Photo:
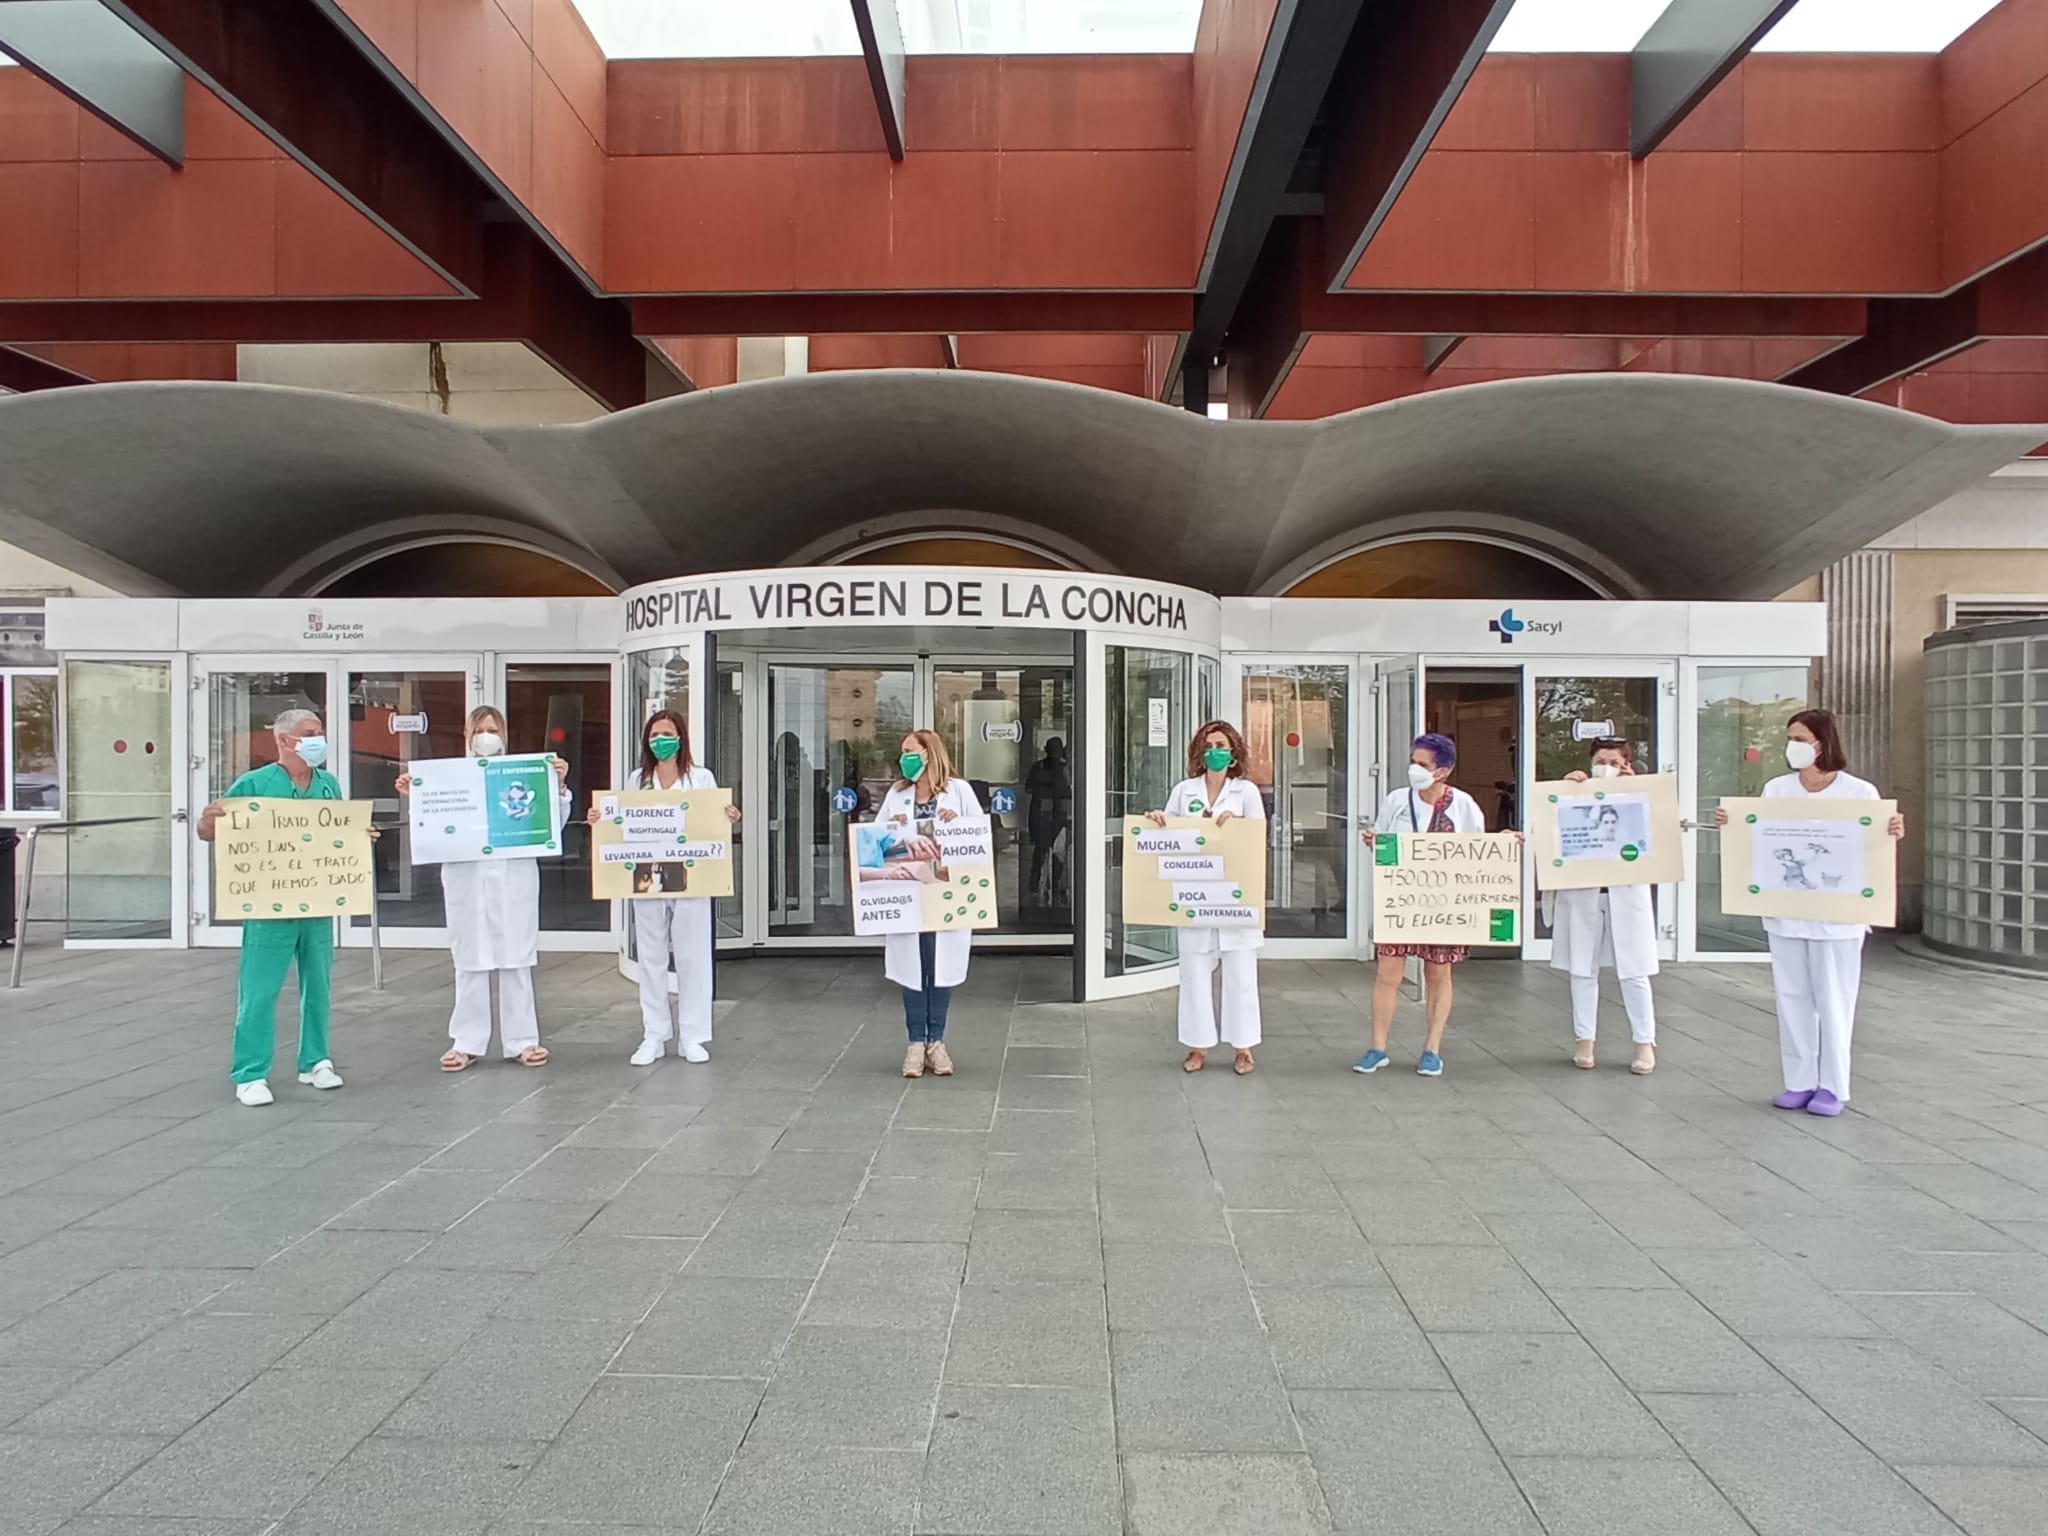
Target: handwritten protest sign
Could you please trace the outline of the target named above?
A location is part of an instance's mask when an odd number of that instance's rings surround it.
[[[1219,825],[1213,818],[1169,817],[1163,829],[1137,817],[1124,821],[1123,880],[1124,916],[1126,923],[1179,927],[1264,927],[1267,823],[1237,816]]]
[[[993,828],[990,816],[960,816],[951,821],[874,822],[848,826],[856,935],[991,929],[999,924],[995,885]]]
[[[1457,946],[1509,946],[1521,943],[1522,847],[1512,834],[1444,834],[1378,833],[1372,875],[1375,942]]]
[[[373,895],[373,868],[370,837],[371,803],[367,801],[232,799],[216,824],[214,842],[214,917],[223,921],[252,921],[342,916],[370,912]]]
[[[729,789],[677,789],[669,790],[604,790],[596,795],[599,818],[593,825],[592,896],[599,900],[672,897],[718,897],[731,895],[734,889],[730,840],[733,829],[727,814]]]

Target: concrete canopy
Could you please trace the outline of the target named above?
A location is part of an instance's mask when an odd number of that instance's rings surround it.
[[[1495,538],[1552,556],[1618,596],[1765,598],[1963,489],[2048,437],[2048,427],[1961,427],[1852,399],[1739,380],[1636,374],[1523,379],[1444,390],[1313,422],[1213,422],[1161,405],[1079,386],[971,372],[878,371],[804,376],[688,394],[574,426],[492,429],[346,396],[232,384],[135,384],[0,398],[0,537],[127,592],[226,595],[304,594],[368,558],[428,542],[491,540],[530,546],[619,585],[695,571],[821,560],[879,532],[996,533],[1025,537],[1086,564],[1230,594],[1275,592],[1320,563],[1383,539],[1429,533]]]

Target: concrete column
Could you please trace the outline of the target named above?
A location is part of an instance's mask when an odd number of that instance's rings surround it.
[[[1828,655],[1817,664],[1817,703],[1836,714],[1853,773],[1886,789],[1890,784],[1893,695],[1894,557],[1890,550],[1866,549],[1851,555],[1821,571],[1820,595],[1827,608]]]

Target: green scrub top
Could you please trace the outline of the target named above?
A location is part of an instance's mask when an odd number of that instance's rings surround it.
[[[224,796],[264,798],[318,800],[342,800],[337,780],[323,769],[315,769],[307,786],[302,790],[293,781],[288,771],[281,764],[271,763],[251,770],[238,777],[224,792]]]

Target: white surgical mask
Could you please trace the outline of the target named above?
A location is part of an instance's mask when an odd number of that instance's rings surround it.
[[[1793,771],[1802,771],[1813,765],[1817,756],[1817,749],[1814,743],[1796,740],[1789,740],[1785,749],[1785,758],[1788,765]]]
[[[1601,762],[1592,764],[1589,769],[1589,776],[1593,778],[1605,778],[1618,776],[1620,772],[1619,766],[1612,763]]]
[[[1410,789],[1418,793],[1427,789],[1434,783],[1434,772],[1420,764],[1411,762],[1406,770]]]
[[[504,742],[502,736],[493,732],[479,732],[472,738],[471,747],[474,755],[487,757],[501,755],[504,751]]]

